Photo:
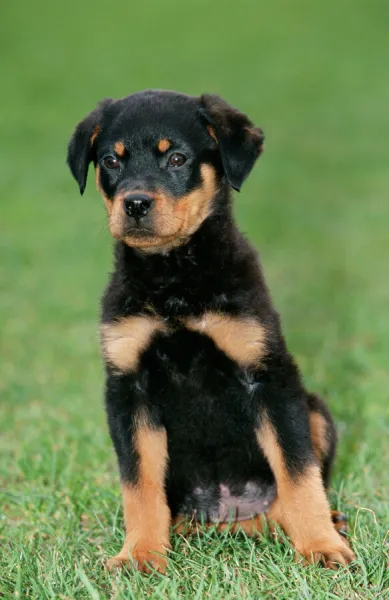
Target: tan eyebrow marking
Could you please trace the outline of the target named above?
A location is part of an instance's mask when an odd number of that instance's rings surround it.
[[[114,150],[117,155],[121,157],[123,157],[125,153],[125,147],[123,142],[121,141],[119,141],[114,144]]]
[[[164,138],[159,140],[157,146],[158,150],[162,153],[166,152],[171,146],[171,142],[167,139]]]

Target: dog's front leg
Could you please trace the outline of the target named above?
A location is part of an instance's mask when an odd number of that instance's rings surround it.
[[[265,375],[267,381],[264,386],[260,422],[256,432],[259,444],[267,459],[275,477],[277,486],[277,496],[267,516],[279,524],[289,536],[297,551],[310,562],[322,561],[326,567],[335,568],[337,564],[345,565],[351,562],[354,556],[351,550],[335,529],[333,524],[319,464],[312,445],[310,430],[308,408],[304,391],[300,386],[291,369],[292,377],[287,381],[286,376],[288,367],[282,372],[286,385],[280,382],[280,377],[275,373],[273,378],[270,371]]]
[[[164,573],[166,569],[166,555],[169,543],[170,512],[168,506],[164,487],[168,455],[166,431],[159,421],[158,415],[146,408],[132,375],[109,375],[107,382],[106,399],[109,427],[119,462],[126,534],[123,546],[119,554],[108,561],[108,568],[116,567],[133,561],[134,567],[141,571],[146,572],[154,569]]]

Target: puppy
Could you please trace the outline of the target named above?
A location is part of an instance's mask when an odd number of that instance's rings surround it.
[[[305,390],[297,367],[286,347],[277,312],[273,308],[256,253],[236,227],[231,210],[231,189],[239,191],[263,149],[264,134],[244,115],[213,94],[193,97],[173,92],[149,90],[119,100],[105,99],[77,126],[68,147],[68,164],[82,194],[85,189],[89,163],[94,162],[97,186],[105,202],[111,235],[116,239],[114,271],[102,300],[101,337],[106,370],[106,407],[110,433],[118,457],[126,532],[123,548],[108,564],[109,568],[130,562],[141,571],[166,569],[171,524],[182,532],[209,525],[256,534],[262,530],[262,515],[285,530],[297,552],[311,562],[321,560],[325,566],[347,565],[354,555],[337,530],[344,529],[344,515],[331,514],[326,492],[336,444],[335,427],[324,401]]]

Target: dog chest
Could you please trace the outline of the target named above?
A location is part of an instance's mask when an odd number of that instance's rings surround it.
[[[165,320],[156,315],[138,315],[125,317],[114,322],[102,324],[101,331],[103,350],[105,361],[120,372],[135,372],[139,367],[143,355],[150,350],[160,341],[161,337],[172,338],[178,331],[194,332],[212,341],[215,347],[226,356],[242,368],[259,367],[262,359],[266,356],[266,329],[256,318],[245,316],[234,316],[222,313],[208,311],[197,317],[188,317],[171,321]]]

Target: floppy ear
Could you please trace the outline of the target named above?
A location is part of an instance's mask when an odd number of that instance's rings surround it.
[[[201,112],[209,126],[210,133],[216,140],[219,145],[225,177],[232,188],[238,191],[252,169],[263,148],[264,136],[262,130],[255,127],[248,117],[228,104],[217,95],[204,94],[200,97]]]
[[[70,141],[68,145],[67,162],[73,176],[79,184],[81,196],[85,190],[89,164],[93,160],[95,155],[94,148],[95,141],[101,130],[102,109],[107,103],[111,103],[110,98],[103,101],[77,125]]]

